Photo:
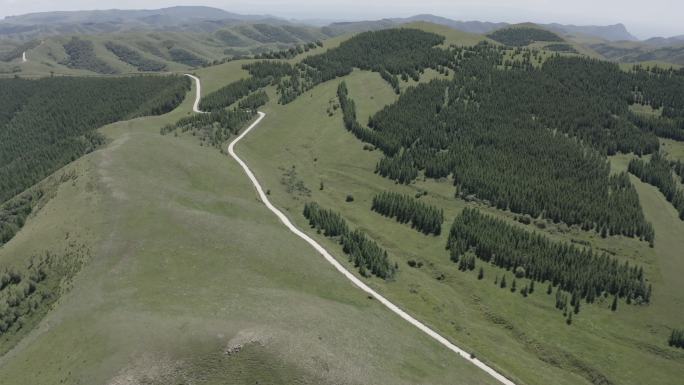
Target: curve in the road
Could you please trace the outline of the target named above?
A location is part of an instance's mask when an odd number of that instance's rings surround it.
[[[335,259],[325,248],[294,225],[287,216],[271,203],[257,179],[251,170],[243,160],[237,156],[234,150],[237,143],[241,140],[262,121],[266,114],[258,111],[259,118],[228,145],[228,153],[242,168],[256,189],[260,198],[269,210],[274,213],[289,230],[305,241],[317,251],[333,266],[356,286],[377,300],[390,310],[447,348],[481,369],[504,385],[514,385],[516,384],[489,366],[452,343],[444,337],[407,313],[371,288],[358,278]],[[195,106],[198,106],[200,97],[200,79],[192,75],[188,75],[196,81],[197,91]]]
[[[199,110],[199,106],[201,98],[201,83],[199,78],[193,75],[189,74],[185,74],[185,76],[187,76],[194,80],[194,81],[196,85],[196,95],[195,100],[193,106],[193,112],[198,113],[204,113],[203,111]]]

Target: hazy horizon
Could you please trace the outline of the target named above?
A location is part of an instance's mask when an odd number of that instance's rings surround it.
[[[341,21],[350,21],[410,16],[420,14],[431,14],[457,20],[469,20],[516,23],[523,22],[574,24],[579,25],[609,25],[623,23],[631,33],[641,39],[659,36],[667,37],[684,34],[684,25],[681,21],[681,16],[684,12],[684,3],[666,0],[652,0],[647,6],[634,0],[608,0],[601,2],[586,0],[575,0],[572,4],[566,3],[559,4],[550,0],[488,0],[484,2],[466,1],[425,0],[418,2],[411,0],[379,0],[372,3],[367,2],[334,0],[321,3],[302,0],[283,1],[277,0],[253,0],[248,3],[216,0],[192,1],[138,0],[108,1],[64,0],[56,4],[52,1],[39,0],[28,3],[21,0],[0,0],[0,18],[35,12],[118,9],[152,9],[183,5],[210,6],[241,14],[266,14],[283,18],[303,20],[318,19]]]

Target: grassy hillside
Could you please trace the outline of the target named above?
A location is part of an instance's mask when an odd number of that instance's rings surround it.
[[[652,220],[659,238],[654,249],[636,240],[619,237],[605,238],[566,226],[540,223],[534,229],[554,239],[591,245],[598,250],[606,250],[620,259],[643,265],[653,284],[656,300],[649,306],[629,306],[622,304],[616,313],[610,311],[610,299],[602,299],[594,305],[583,304],[582,311],[568,327],[542,287],[526,298],[495,286],[494,279],[507,273],[503,270],[484,264],[484,280],[478,280],[476,272],[461,273],[444,250],[446,233],[437,238],[425,236],[408,227],[370,211],[371,198],[377,193],[389,190],[413,195],[426,191],[423,201],[444,209],[448,223],[465,207],[477,207],[512,224],[516,223],[511,214],[454,198],[450,181],[419,181],[408,186],[398,185],[375,174],[375,166],[380,157],[378,151],[364,151],[364,145],[343,128],[341,114],[327,115],[328,107],[334,102],[338,80],[322,84],[285,107],[272,105],[264,110],[268,116],[238,150],[270,191],[272,200],[303,228],[309,227],[301,212],[305,202],[315,201],[342,214],[344,218],[367,233],[389,252],[391,258],[399,262],[399,273],[394,281],[368,280],[372,286],[427,322],[522,383],[533,384],[581,384],[602,383],[609,384],[670,383],[683,369],[683,353],[665,346],[671,327],[680,322],[681,284],[674,278],[684,273],[684,265],[676,253],[684,245],[676,234],[684,232],[684,226],[662,195],[652,188],[633,180],[648,220]],[[365,122],[368,115],[396,98],[378,74],[358,71],[344,78],[357,105],[359,122]],[[296,179],[310,190],[308,194],[289,188],[292,173],[296,169]],[[336,243],[319,236],[319,241],[337,251],[341,261],[347,261]],[[410,268],[408,260],[422,261],[422,268]],[[346,202],[346,195],[354,196],[354,202]],[[654,369],[634,371],[635,366]]]
[[[147,31],[88,34],[63,34],[28,43],[6,40],[0,43],[0,75],[43,76],[52,73],[71,75],[86,75],[116,73],[121,74],[151,71],[183,71],[202,66],[244,56],[252,56],[267,52],[283,50],[294,46],[326,39],[328,35],[313,27],[286,24],[244,23],[206,32],[196,31]],[[77,58],[72,59],[65,50],[75,35],[83,45],[90,45],[92,53],[85,63]],[[127,54],[124,58],[107,47],[113,44],[124,47]],[[26,50],[28,62],[22,62],[21,55]],[[142,62],[156,64],[152,66],[141,66],[136,63]],[[139,57],[132,62],[129,57]]]
[[[249,182],[237,165],[215,149],[201,146],[191,137],[158,136],[160,127],[190,113],[190,97],[176,111],[160,117],[136,119],[107,126],[101,131],[112,141],[110,145],[75,162],[60,171],[72,174],[43,209],[33,215],[19,235],[0,249],[0,262],[4,266],[23,265],[27,255],[49,251],[57,255],[74,247],[88,248],[88,262],[49,314],[22,342],[0,359],[0,382],[16,384],[57,383],[143,383],[161,384],[191,382],[205,384],[222,383],[227,377],[235,384],[274,383],[442,384],[444,379],[465,384],[493,384],[491,379],[473,366],[466,364],[351,286],[303,242],[288,232],[257,199]],[[222,82],[232,82],[240,71],[234,62],[206,70]],[[41,362],[40,370],[34,370],[36,362]]]
[[[59,281],[61,297],[41,308],[48,315],[16,345],[17,339],[0,340],[0,348],[12,350],[0,358],[0,383],[196,383],[201,384],[230,383],[487,384],[494,381],[444,349],[351,286],[306,244],[289,233],[256,197],[252,185],[233,161],[189,132],[160,136],[160,128],[190,114],[191,98],[167,115],[115,123],[100,130],[112,143],[58,171],[53,195],[40,210],[31,214],[23,230],[0,250],[0,266],[21,269],[32,256],[50,254],[70,265],[75,278]],[[345,81],[356,106],[356,119],[364,126],[370,116],[400,97],[379,73],[359,70],[351,59],[347,75],[306,88],[290,103],[281,105],[274,85],[265,87],[271,101],[262,109],[268,116],[238,145],[237,152],[250,166],[276,205],[352,270],[356,271],[337,242],[311,230],[301,211],[310,200],[340,213],[353,229],[360,229],[381,246],[399,267],[393,279],[363,278],[371,287],[519,384],[659,384],[672,385],[684,370],[684,351],[666,346],[672,327],[681,327],[684,299],[683,222],[658,190],[630,176],[644,213],[656,232],[655,245],[622,236],[601,237],[600,233],[532,217],[526,226],[516,215],[467,196],[455,197],[453,180],[419,178],[408,184],[399,184],[374,172],[383,154],[345,130],[337,96],[338,83]],[[554,306],[545,284],[526,296],[499,286],[503,275],[511,282],[514,273],[477,260],[478,271],[460,271],[445,248],[449,231],[429,236],[370,210],[373,196],[384,191],[401,192],[445,211],[444,231],[465,208],[475,208],[512,226],[562,242],[605,252],[620,263],[642,266],[654,293],[649,305],[628,305],[621,299],[617,311],[611,311],[612,297],[600,297],[592,304],[582,302],[570,325]],[[241,66],[251,60],[239,60],[193,71],[203,80],[203,96],[249,75]],[[487,39],[426,24],[415,24],[419,28],[447,35],[443,46],[473,44]],[[526,50],[508,50],[505,58],[527,60],[531,68],[551,57],[551,52],[532,53],[539,41]],[[397,80],[401,94],[420,83],[449,77],[428,66],[414,79]],[[348,37],[340,37],[286,62],[292,64],[340,44]],[[611,173],[627,170],[631,153],[609,156]],[[671,159],[684,157],[681,143],[662,140]],[[408,68],[402,57],[385,52],[376,59]],[[325,62],[311,60],[310,65],[326,71]],[[527,278],[518,278],[518,287],[531,284]],[[59,45],[44,43],[60,56]],[[83,264],[69,262],[75,253]]]

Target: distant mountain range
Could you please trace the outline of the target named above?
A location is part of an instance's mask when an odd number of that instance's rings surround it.
[[[135,31],[166,30],[201,32],[212,32],[227,26],[245,22],[260,21],[278,23],[287,23],[286,21],[265,15],[241,15],[215,8],[199,6],[179,6],[154,10],[109,10],[46,12],[7,17],[0,22],[0,36],[19,38],[33,38],[37,36],[43,36],[59,34],[90,33],[90,34]]]
[[[25,38],[58,34],[89,33],[93,34],[142,30],[164,30],[206,32],[212,32],[231,25],[247,22],[261,22],[275,24],[308,24],[321,26],[317,22],[291,21],[267,15],[241,15],[216,8],[199,6],[180,6],[154,10],[105,10],[83,11],[45,12],[8,17],[0,21],[0,37]],[[472,33],[485,34],[510,25],[509,23],[498,23],[475,21],[459,21],[428,14],[424,14],[405,18],[390,18],[379,20],[348,22],[335,22],[323,27],[326,33],[331,36],[343,33],[390,28],[397,25],[418,21],[430,22]],[[553,23],[541,26],[565,35],[582,35],[594,37],[609,41],[637,41],[638,39],[628,32],[625,26],[621,24],[606,26],[578,26]],[[682,36],[667,39],[661,38],[651,39],[654,45],[669,45],[671,39],[682,39]]]
[[[283,44],[336,36],[346,33],[385,29],[413,22],[428,22],[475,34],[487,34],[512,24],[476,21],[460,21],[429,14],[424,14],[403,18],[345,22],[336,22],[309,20],[288,20],[268,15],[243,15],[216,8],[200,6],[180,6],[153,10],[106,10],[51,12],[34,13],[0,19],[0,39],[19,41],[27,41],[50,36],[65,36],[77,34],[95,35],[128,32],[148,32],[157,31],[190,32],[206,34],[220,34],[219,40],[225,40],[230,32],[232,40],[243,39],[239,43],[243,46],[265,42]],[[581,26],[553,23],[538,25],[571,40],[589,45],[592,49],[608,59],[629,62],[643,60],[659,60],[684,65],[684,35],[666,38],[657,37],[639,42],[623,24],[603,26]],[[255,23],[258,31],[253,31]],[[277,31],[268,26],[277,27]]]
[[[644,43],[657,47],[675,46],[680,45],[684,45],[684,35],[678,35],[680,36],[669,37],[671,38],[656,37],[649,39],[645,40]]]
[[[396,18],[373,21],[348,22],[334,23],[326,27],[330,31],[334,33],[349,32],[353,32],[361,30],[368,30],[381,29],[412,22],[423,21],[446,26],[466,32],[480,34],[487,34],[496,30],[513,25],[508,23],[499,23],[475,21],[459,21],[428,14],[424,14],[405,18]],[[638,41],[638,39],[629,32],[623,24],[619,24],[607,26],[585,26],[565,25],[555,23],[551,24],[536,24],[563,35],[581,35],[594,37],[609,41]]]

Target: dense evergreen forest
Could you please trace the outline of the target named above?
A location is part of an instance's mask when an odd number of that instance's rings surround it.
[[[684,183],[684,162],[678,160],[676,161],[672,161],[671,163],[673,170],[681,179],[682,183]]]
[[[318,47],[323,47],[323,44],[320,40],[315,42],[310,42],[306,44],[302,44],[294,46],[284,50],[276,51],[271,51],[262,53],[255,56],[256,59],[289,59],[293,58],[298,55],[309,51]]]
[[[261,78],[255,77],[250,77],[250,78],[231,83],[212,93],[203,98],[200,103],[200,109],[204,111],[217,111],[227,107],[260,88],[264,87],[270,84],[272,80],[270,77]]]
[[[70,41],[63,45],[68,57],[64,64],[71,68],[80,69],[96,72],[102,74],[114,74],[118,72],[104,61],[97,57],[95,52],[93,43],[88,40],[84,40],[74,36]]]
[[[328,237],[339,237],[339,241],[343,248],[343,251],[349,256],[349,260],[357,267],[361,275],[368,277],[372,274],[384,279],[389,279],[395,274],[397,267],[390,262],[386,251],[381,248],[376,242],[368,238],[364,233],[359,230],[350,230],[345,220],[336,212],[323,208],[316,203],[312,202],[305,205],[303,214],[309,221],[310,226],[316,229]]]
[[[182,48],[174,47],[169,50],[169,54],[171,58],[174,62],[180,63],[192,67],[202,67],[208,64],[206,60],[191,52]]]
[[[302,93],[323,82],[350,74],[354,68],[379,72],[398,91],[398,75],[405,79],[412,78],[416,81],[423,69],[443,67],[449,63],[448,51],[435,48],[444,42],[444,37],[431,33],[413,29],[395,29],[361,33],[341,43],[339,47],[330,49],[323,53],[307,57],[293,67],[292,72],[281,79],[279,84],[280,100],[282,104],[289,103]]]
[[[655,110],[663,109],[660,116],[653,116],[634,114],[630,116],[631,121],[642,130],[652,132],[658,136],[680,141],[684,141],[684,71],[664,70],[657,67],[647,68],[640,66],[635,66],[631,72],[633,86],[634,102],[651,107]]]
[[[396,219],[399,223],[410,223],[413,228],[425,234],[430,234],[439,235],[441,232],[441,226],[444,219],[443,210],[438,208],[424,203],[408,195],[392,192],[383,192],[373,197],[371,209],[376,212],[385,216]]]
[[[452,176],[461,196],[473,195],[501,209],[542,217],[599,232],[603,235],[616,234],[639,237],[652,243],[654,239],[653,227],[645,221],[636,192],[626,174],[612,175],[605,155],[620,152],[650,153],[658,149],[658,139],[654,134],[640,129],[629,121],[629,103],[634,101],[635,78],[612,64],[584,58],[552,57],[538,69],[528,65],[522,69],[501,70],[502,48],[482,44],[464,49],[450,49],[451,63],[457,74],[452,80],[437,80],[408,89],[395,104],[386,107],[370,119],[368,128],[362,127],[356,120],[354,103],[347,94],[346,86],[342,83],[338,90],[346,128],[359,138],[381,149],[387,156],[377,164],[378,174],[409,184],[422,170],[427,177],[440,178]]]
[[[262,90],[260,90],[251,94],[244,98],[238,103],[238,107],[241,109],[255,110],[264,105],[270,100],[266,92]]]
[[[673,119],[660,116],[649,116],[641,114],[630,113],[629,118],[632,123],[646,132],[651,132],[658,136],[684,142],[684,118],[679,118]]]
[[[105,139],[94,130],[112,122],[144,115],[165,113],[175,108],[184,98],[191,84],[187,78],[175,76],[167,77],[144,76],[120,78],[46,78],[38,80],[10,79],[0,79],[0,202],[4,202],[75,159],[99,146]]]
[[[604,236],[619,234],[654,242],[653,227],[645,221],[636,192],[626,174],[611,175],[606,156],[619,152],[652,153],[659,149],[658,135],[663,136],[664,129],[648,129],[628,108],[630,103],[649,104],[669,111],[667,120],[680,115],[680,89],[662,84],[681,74],[637,68],[630,72],[621,71],[617,65],[587,58],[554,56],[538,67],[531,64],[532,55],[524,56],[523,62],[502,68],[504,48],[486,44],[465,48],[436,48],[444,39],[438,35],[411,29],[396,29],[361,34],[324,53],[308,57],[298,64],[264,61],[245,66],[253,77],[225,87],[203,100],[203,108],[210,110],[220,109],[269,84],[277,84],[281,103],[288,103],[318,83],[348,74],[355,68],[376,71],[400,94],[399,79],[416,78],[427,67],[443,72],[448,68],[457,72],[452,80],[437,80],[408,89],[397,102],[374,115],[365,128],[356,120],[356,108],[344,83],[339,85],[338,94],[346,128],[360,139],[381,149],[387,155],[377,165],[378,174],[409,184],[422,173],[431,178],[453,177],[460,196],[474,196],[499,208],[594,230]],[[548,36],[539,38],[555,40]]]
[[[684,118],[684,70],[664,69],[657,67],[644,67],[640,65],[635,65],[630,73],[631,80],[635,96],[634,97],[635,102],[651,106],[656,110],[663,107],[662,116],[666,118]]]
[[[679,214],[680,219],[684,220],[684,190],[678,186],[678,183],[671,163],[666,159],[665,155],[658,152],[653,155],[650,161],[647,162],[639,159],[634,159],[630,161],[628,169],[630,173],[634,174],[644,182],[657,187],[663,194],[669,202],[671,202]]]
[[[513,272],[518,279],[523,277],[540,283],[548,282],[553,286],[573,295],[572,306],[581,298],[592,304],[601,295],[611,295],[626,299],[628,303],[649,303],[651,295],[651,286],[646,284],[642,267],[630,266],[628,262],[621,264],[615,259],[603,254],[599,254],[587,249],[581,249],[569,244],[552,241],[544,236],[528,231],[481,213],[476,209],[466,208],[454,221],[448,237],[447,247],[454,262],[471,253],[483,261]]]
[[[530,27],[511,27],[498,30],[486,36],[507,46],[525,46],[537,41],[548,42],[561,42],[564,40],[559,36],[552,32],[538,28]]]
[[[670,337],[668,341],[669,345],[673,347],[684,348],[684,330],[680,329],[673,329]]]
[[[157,72],[166,70],[167,66],[163,63],[150,59],[146,58],[138,51],[124,45],[109,41],[105,43],[105,47],[114,54],[121,60],[135,67],[140,71]]]
[[[573,53],[577,53],[576,49],[572,46],[570,44],[564,43],[556,43],[552,44],[549,44],[544,47],[544,49],[549,51],[556,52]]]

